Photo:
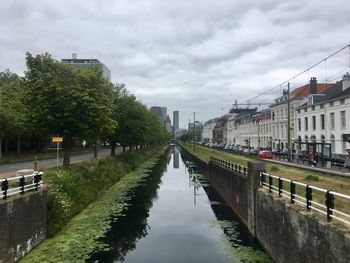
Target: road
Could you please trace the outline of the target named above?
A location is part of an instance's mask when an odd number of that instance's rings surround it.
[[[12,176],[16,174],[16,171],[24,169],[33,169],[34,163],[34,161],[28,161],[24,162],[7,164],[0,165],[0,178],[4,178]],[[93,152],[89,152],[91,153],[87,153],[71,156],[71,163],[78,163],[84,161],[91,160],[93,157]],[[38,162],[38,168],[40,169],[54,167],[58,164],[56,158],[50,158],[52,159],[48,159],[40,160]],[[110,154],[110,149],[103,149],[98,152],[98,157],[109,156]],[[117,154],[121,152],[122,148],[117,148],[116,151]],[[60,159],[60,164],[62,164],[63,160],[62,156]]]

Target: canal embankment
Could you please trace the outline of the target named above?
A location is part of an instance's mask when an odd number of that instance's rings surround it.
[[[122,217],[124,209],[128,206],[129,196],[130,191],[140,185],[144,179],[148,175],[148,171],[155,165],[157,161],[164,153],[165,149],[155,151],[154,149],[146,154],[126,155],[116,157],[125,165],[114,166],[116,165],[107,164],[103,175],[99,170],[93,171],[89,167],[81,168],[85,171],[84,175],[90,171],[90,187],[99,187],[95,186],[91,186],[94,181],[102,180],[104,187],[100,184],[100,190],[94,197],[92,202],[78,214],[68,221],[61,231],[53,237],[46,240],[20,261],[21,262],[85,262],[93,251],[97,251],[107,249],[99,240],[106,232],[110,227],[112,218]],[[117,178],[115,174],[123,167],[134,171],[122,176],[118,174],[118,179],[116,183],[106,183],[113,178]],[[76,189],[76,195],[80,190],[86,192],[92,189],[88,189]],[[109,160],[98,160],[98,162],[109,162]],[[113,163],[119,163],[115,159]],[[80,187],[76,183],[75,186]],[[86,200],[89,200],[88,195]]]
[[[316,211],[309,211],[305,206],[296,204],[291,204],[288,199],[283,198],[272,191],[276,185],[271,182],[269,191],[259,185],[259,174],[266,172],[266,164],[258,161],[250,161],[245,166],[243,162],[239,164],[234,164],[225,160],[212,158],[209,162],[205,162],[202,158],[198,158],[197,152],[186,148],[186,152],[208,176],[210,184],[214,187],[240,218],[247,226],[250,231],[273,258],[277,262],[350,262],[350,255],[348,252],[350,248],[350,234],[349,227],[340,222],[334,220],[330,221],[324,216]],[[315,195],[314,202],[320,197]],[[295,196],[301,193],[297,190]],[[284,188],[284,192],[290,189]]]

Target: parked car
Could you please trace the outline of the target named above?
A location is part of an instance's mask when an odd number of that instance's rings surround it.
[[[264,151],[260,151],[258,154],[259,159],[260,158],[267,159],[272,159],[273,155],[272,157],[272,152],[270,151],[262,150]]]

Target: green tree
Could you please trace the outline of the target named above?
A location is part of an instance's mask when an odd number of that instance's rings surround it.
[[[17,137],[17,156],[19,157],[20,154],[21,136],[30,133],[31,127],[26,120],[27,118],[28,109],[26,105],[23,101],[24,95],[23,84],[21,79],[15,74],[8,71],[0,72],[0,138],[0,159],[1,157],[2,149],[1,149],[3,137]]]
[[[70,154],[73,147],[75,138],[91,138],[100,136],[101,132],[112,127],[114,122],[109,119],[111,113],[108,109],[110,105],[101,105],[108,102],[104,99],[106,95],[104,90],[107,86],[101,73],[97,73],[97,69],[89,69],[76,71],[70,65],[66,65],[52,59],[48,53],[33,57],[30,53],[26,53],[26,58],[27,70],[25,73],[26,102],[30,105],[30,112],[29,117],[35,128],[37,133],[43,134],[44,133],[63,137],[64,165],[67,166],[70,164]],[[104,110],[104,114],[100,114]]]

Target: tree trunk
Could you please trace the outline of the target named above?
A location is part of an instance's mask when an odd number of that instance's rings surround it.
[[[2,138],[0,135],[0,160],[2,157]]]
[[[17,140],[17,158],[21,157],[20,156],[20,154],[21,146],[20,148],[21,144],[21,135],[18,135]]]
[[[94,145],[94,159],[97,159],[98,155],[97,144],[96,142]]]
[[[5,152],[7,155],[8,151],[8,136],[5,136]]]
[[[73,146],[73,140],[71,135],[65,135],[67,136],[63,136],[63,141],[62,146],[64,155],[63,156],[63,166],[67,167],[71,164],[70,163],[71,150]]]
[[[68,167],[70,165],[70,161],[71,149],[69,148],[65,149],[64,148],[64,152],[63,165],[64,167]]]
[[[111,147],[111,156],[115,156],[116,154],[116,143],[114,142],[112,142],[110,143]]]

